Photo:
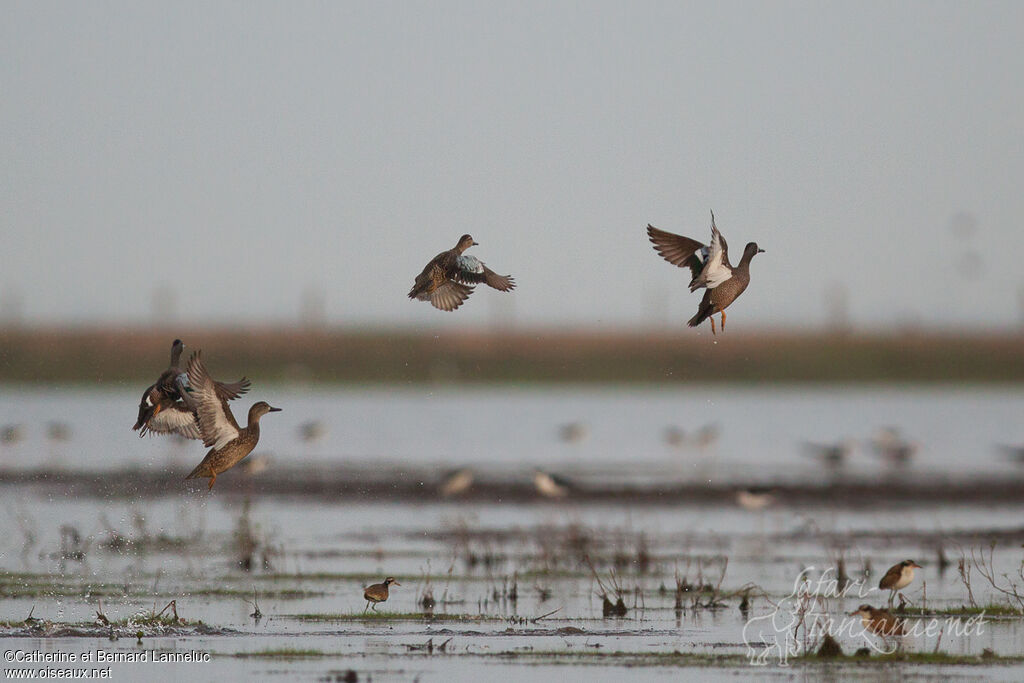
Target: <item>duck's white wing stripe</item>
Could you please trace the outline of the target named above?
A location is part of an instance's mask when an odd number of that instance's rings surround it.
[[[192,389],[192,398],[195,403],[204,445],[211,446],[217,451],[239,436],[239,430],[225,414],[223,404],[217,394],[214,382],[210,377],[197,351],[190,360],[188,369],[189,383]]]
[[[705,266],[702,272],[702,277],[708,289],[713,289],[732,277],[732,270],[724,264],[724,252],[721,235],[717,228],[712,223],[712,237]]]
[[[194,439],[200,439],[201,435],[199,427],[190,411],[173,408],[163,409],[163,410],[149,420],[147,427],[150,431],[160,433],[177,433],[187,438]]]

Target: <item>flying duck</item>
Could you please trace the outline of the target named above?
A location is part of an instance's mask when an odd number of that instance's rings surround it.
[[[464,234],[453,249],[440,253],[430,261],[416,278],[413,286],[408,295],[410,299],[429,301],[434,307],[444,311],[453,311],[460,307],[473,291],[476,284],[483,283],[500,291],[510,291],[516,287],[512,276],[500,276],[490,269],[474,256],[463,254],[467,249],[478,244],[470,235]]]
[[[187,374],[178,367],[181,355],[185,346],[179,338],[172,342],[170,366],[159,377],[156,382],[145,390],[140,401],[137,423],[131,428],[140,432],[140,438],[150,433],[166,434],[173,433],[189,439],[202,439],[200,432],[191,395]],[[216,390],[227,400],[234,400],[249,390],[250,382],[244,377],[236,383],[215,382]]]
[[[188,366],[188,381],[198,420],[199,427],[204,445],[211,448],[202,461],[185,479],[210,478],[208,489],[213,488],[217,475],[233,467],[254,449],[260,439],[259,420],[264,414],[281,411],[262,401],[253,404],[249,410],[247,426],[240,429],[231,411],[226,399],[211,378],[197,350],[190,359]]]
[[[710,317],[712,330],[715,335],[714,313],[722,313],[721,325],[724,332],[726,316],[724,311],[750,285],[749,264],[753,256],[764,251],[754,241],[747,244],[739,264],[733,267],[729,262],[727,242],[718,230],[712,212],[711,217],[712,236],[710,245],[705,245],[696,240],[660,230],[648,224],[647,232],[656,251],[666,260],[676,266],[690,268],[692,276],[689,286],[691,293],[703,288],[707,289],[695,316],[688,321],[688,326],[695,327]]]

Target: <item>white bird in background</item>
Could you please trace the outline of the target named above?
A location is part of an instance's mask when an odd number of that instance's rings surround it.
[[[540,494],[548,498],[564,498],[569,494],[572,487],[571,483],[567,480],[561,477],[536,469],[534,472],[533,479],[535,487]]]
[[[459,495],[469,490],[474,480],[474,471],[470,468],[463,468],[447,473],[439,486],[439,491],[443,497],[450,497]]]
[[[746,510],[755,511],[761,510],[775,502],[775,498],[771,489],[760,487],[751,487],[738,490],[736,494],[736,500],[738,504]]]

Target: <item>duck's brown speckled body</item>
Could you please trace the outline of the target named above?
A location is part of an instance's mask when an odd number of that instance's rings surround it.
[[[691,292],[703,287],[707,289],[695,316],[688,321],[689,326],[694,327],[710,318],[713,335],[715,332],[715,324],[712,316],[716,313],[722,313],[721,324],[724,331],[726,317],[725,309],[745,291],[750,281],[749,265],[753,256],[764,251],[754,242],[747,243],[740,263],[734,267],[729,263],[727,242],[718,230],[711,213],[712,237],[710,245],[705,245],[698,241],[658,229],[648,224],[647,233],[656,251],[671,264],[690,269],[692,277],[689,287]]]
[[[240,429],[224,397],[219,394],[202,361],[198,352],[189,360],[188,375],[204,445],[212,447],[203,460],[186,478],[210,478],[209,489],[213,487],[217,476],[235,465],[253,450],[258,443],[260,434],[259,421],[264,414],[281,411],[260,400],[250,407],[246,427]]]
[[[500,291],[510,291],[516,287],[512,276],[502,276],[495,273],[474,257],[463,255],[467,249],[478,244],[469,234],[462,236],[454,248],[439,254],[432,259],[415,279],[414,284],[408,295],[412,299],[428,301],[436,308],[446,311],[453,311],[460,307],[474,290],[473,285],[483,283]]]

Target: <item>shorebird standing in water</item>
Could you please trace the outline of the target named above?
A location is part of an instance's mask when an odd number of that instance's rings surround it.
[[[14,445],[24,440],[26,435],[25,425],[19,424],[4,425],[0,431],[0,443],[7,445]]]
[[[71,439],[72,431],[71,427],[67,423],[58,421],[52,421],[47,423],[47,438],[54,442],[67,442]]]
[[[387,601],[389,597],[389,585],[401,586],[394,577],[387,577],[383,583],[374,584],[365,588],[364,593],[364,598],[367,602],[364,612],[372,606],[373,610],[376,611],[376,604]]]
[[[771,488],[763,487],[750,487],[736,491],[736,500],[739,505],[745,509],[752,511],[759,511],[775,502],[775,496]]]
[[[898,591],[907,586],[914,580],[914,570],[922,567],[912,560],[908,559],[890,567],[882,578],[879,583],[879,589],[884,590],[890,590],[888,605],[891,606]]]
[[[895,468],[907,467],[919,448],[916,444],[902,437],[898,429],[894,427],[884,427],[878,431],[877,435],[872,439],[872,445],[876,454],[883,459],[891,466]]]
[[[474,473],[472,469],[467,467],[450,472],[446,474],[439,486],[439,492],[444,497],[450,497],[459,495],[469,490],[473,483],[474,479]]]
[[[693,441],[699,450],[703,450],[708,448],[717,442],[720,435],[720,429],[717,423],[709,423],[699,428],[696,432]]]
[[[563,498],[567,496],[571,489],[571,485],[569,481],[561,477],[536,469],[534,472],[533,479],[535,487],[540,494],[548,498]]]
[[[838,442],[830,443],[818,443],[804,442],[803,447],[804,454],[818,461],[829,470],[838,470],[842,468],[853,449],[854,443],[851,439]]]
[[[648,224],[647,233],[657,252],[666,260],[676,266],[690,268],[692,278],[689,287],[691,293],[703,287],[707,290],[701,302],[696,315],[687,322],[690,327],[695,327],[710,318],[712,331],[715,335],[714,313],[721,313],[721,327],[724,332],[726,318],[725,309],[745,291],[750,282],[749,263],[756,254],[764,252],[755,242],[748,243],[739,264],[735,267],[730,264],[728,257],[728,245],[716,226],[713,211],[711,217],[712,236],[710,246],[695,240],[658,229]]]
[[[670,446],[676,448],[680,448],[684,446],[686,442],[686,436],[685,431],[678,427],[673,425],[666,428],[663,434],[665,443]]]
[[[260,434],[259,421],[264,414],[281,411],[262,401],[252,404],[248,414],[247,427],[239,427],[225,399],[217,390],[216,383],[212,380],[197,351],[189,361],[188,378],[203,440],[205,446],[212,447],[203,460],[185,479],[210,478],[208,489],[212,489],[218,475],[231,468],[249,454],[258,443]]]

